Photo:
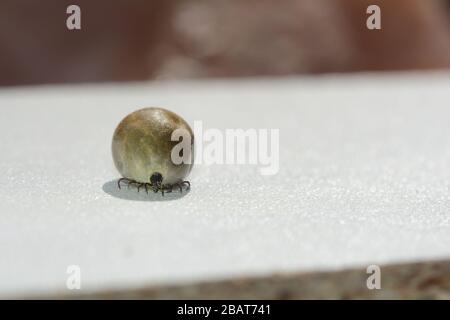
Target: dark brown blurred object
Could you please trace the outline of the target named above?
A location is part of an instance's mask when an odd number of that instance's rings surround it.
[[[352,42],[358,53],[353,61],[353,70],[375,70],[408,69],[437,68],[450,67],[450,1],[432,0],[384,0],[380,1],[364,0],[341,0],[345,7],[349,8],[345,12],[346,20],[350,23],[348,32],[352,34]],[[371,31],[366,28],[357,27],[364,25],[366,17],[361,14],[369,4],[378,4],[382,11],[382,31]]]
[[[171,77],[188,76],[242,76],[354,71],[359,70],[380,70],[442,68],[450,66],[450,28],[448,24],[450,12],[445,1],[434,0],[286,0],[281,2],[276,0],[232,0],[198,1],[193,0],[179,9],[175,16],[175,27],[179,54],[167,60],[160,72],[163,76]],[[366,26],[367,6],[377,4],[381,9],[381,30],[369,30]]]
[[[236,76],[277,75],[307,73],[434,68],[450,67],[450,18],[449,0],[284,0],[214,0],[210,1],[192,0],[41,0],[2,0],[0,6],[0,85],[34,84],[39,83],[148,79],[153,78],[219,77]],[[66,29],[66,7],[74,3],[81,7],[82,30],[72,31]],[[382,30],[367,30],[366,25],[366,7],[374,3],[381,7]]]
[[[20,0],[1,0],[0,5],[0,85],[45,83],[54,82],[70,82],[145,79],[161,62],[158,57],[158,45],[170,28],[171,1],[151,0]],[[81,7],[81,30],[67,30],[66,20],[69,15],[66,10],[72,3]]]

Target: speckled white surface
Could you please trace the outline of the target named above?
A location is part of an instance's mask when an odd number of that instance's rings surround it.
[[[211,81],[192,83],[154,83],[8,88],[0,89],[0,147],[0,296],[4,297],[65,291],[67,265],[80,265],[82,274],[82,291],[172,283],[289,271],[310,271],[382,263],[450,257],[450,74],[405,74],[401,75],[363,75],[271,80]],[[202,120],[205,128],[280,128],[280,170],[277,176],[260,176],[255,166],[196,166],[191,175],[192,191],[180,198],[138,195],[132,190],[118,193],[112,181],[119,177],[111,160],[110,141],[115,125],[128,113],[140,107],[153,105],[165,106],[182,115],[187,121]]]

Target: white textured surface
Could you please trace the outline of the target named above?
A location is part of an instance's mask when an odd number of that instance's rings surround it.
[[[194,83],[92,85],[2,89],[0,93],[0,169],[2,180],[0,187],[0,296],[65,291],[66,267],[73,264],[80,265],[82,273],[82,290],[90,290],[138,286],[288,271],[330,269],[367,264],[450,257],[450,74],[405,74],[401,75],[364,75],[341,77],[336,76],[277,80],[217,81]],[[193,188],[186,196],[168,201],[142,201],[147,199],[131,190],[117,193],[112,181],[118,177],[110,156],[110,140],[115,126],[126,114],[140,107],[152,105],[165,106],[182,115],[187,121],[202,120],[205,128],[280,128],[280,170],[277,176],[261,176],[254,166],[196,166],[190,178]],[[162,200],[159,196],[150,196],[149,200]]]

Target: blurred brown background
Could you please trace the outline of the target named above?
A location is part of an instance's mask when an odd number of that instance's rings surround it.
[[[450,0],[208,0],[41,0],[1,0],[0,8],[0,85],[13,85],[68,82],[115,81],[154,79],[275,75],[373,70],[393,70],[450,68]],[[66,8],[73,3],[81,7],[81,30],[70,31],[66,27]],[[366,29],[366,8],[373,4],[380,6],[382,30],[370,30]]]

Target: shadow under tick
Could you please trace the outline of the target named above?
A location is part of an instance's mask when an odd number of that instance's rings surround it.
[[[147,194],[145,190],[141,187],[139,193],[136,186],[130,186],[129,188],[126,186],[122,186],[120,190],[118,187],[118,178],[107,182],[103,184],[102,189],[104,192],[116,198],[125,200],[140,201],[170,201],[179,199],[187,195],[191,191],[184,188],[182,193],[176,188],[170,193],[165,192],[164,196],[162,196],[161,192],[155,193],[149,189]]]

